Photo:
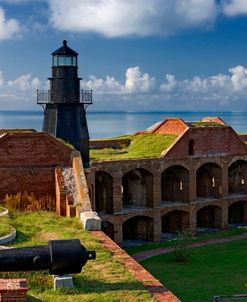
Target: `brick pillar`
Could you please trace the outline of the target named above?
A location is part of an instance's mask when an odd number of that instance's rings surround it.
[[[113,179],[113,212],[114,214],[122,211],[122,179],[119,175],[115,176],[114,174]]]
[[[190,210],[189,223],[189,229],[192,234],[195,234],[196,233],[197,221],[197,212],[195,208],[193,208]]]
[[[228,207],[226,203],[222,203],[221,218],[221,229],[224,230],[228,229]]]
[[[160,207],[161,203],[161,175],[158,171],[153,177],[153,208],[155,208]]]
[[[228,195],[229,195],[228,182],[228,167],[225,163],[222,169],[222,190],[221,188],[222,192],[222,197],[224,197]]]
[[[27,283],[26,279],[22,279],[20,278],[18,279],[0,279],[0,301],[3,302],[26,302],[27,300]]]
[[[161,238],[161,221],[160,212],[158,212],[154,214],[153,225],[154,223],[153,228],[153,241],[156,242],[160,242]]]
[[[119,245],[123,244],[122,243],[122,236],[123,238],[122,229],[122,223],[117,223],[119,224],[114,224],[114,241]]]
[[[189,172],[189,202],[192,202],[196,200],[196,188],[197,184],[196,177],[196,170],[192,169],[190,169]]]

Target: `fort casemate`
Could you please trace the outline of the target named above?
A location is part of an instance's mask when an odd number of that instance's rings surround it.
[[[53,197],[57,213],[66,216],[80,216],[85,228],[93,230],[100,228],[118,243],[122,244],[123,240],[141,240],[160,241],[165,234],[183,231],[197,232],[203,229],[225,229],[232,225],[247,223],[247,147],[244,141],[245,137],[240,136],[219,117],[207,117],[198,122],[189,123],[177,118],[166,119],[146,131],[110,139],[89,141],[85,107],[92,102],[92,91],[80,91],[80,78],[78,78],[77,53],[70,49],[64,40],[63,46],[53,53],[52,75],[49,92],[38,91],[38,103],[44,105],[44,117],[43,132],[39,133],[33,130],[1,130],[0,143],[0,190],[2,199],[7,193],[14,194],[21,191],[33,192],[37,196],[47,194]]]

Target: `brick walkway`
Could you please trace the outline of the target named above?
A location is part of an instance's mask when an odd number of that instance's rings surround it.
[[[198,247],[203,246],[216,244],[228,242],[236,240],[243,239],[247,238],[247,233],[245,234],[238,235],[232,236],[219,238],[213,239],[204,240],[199,242],[192,243],[189,247]],[[132,255],[132,256],[135,260],[139,262],[146,259],[150,258],[154,256],[171,252],[172,249],[167,247],[163,247],[165,248],[158,248],[150,250],[137,253]]]
[[[110,251],[113,256],[118,258],[118,259],[137,280],[143,283],[146,289],[150,291],[156,301],[163,302],[181,302],[173,293],[166,288],[155,278],[138,263],[105,234],[100,231],[93,231],[92,234]]]

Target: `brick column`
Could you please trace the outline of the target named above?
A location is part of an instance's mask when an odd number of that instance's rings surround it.
[[[196,212],[195,208],[193,208],[190,210],[189,223],[189,229],[192,234],[195,234],[196,233],[197,221],[197,210]]]
[[[222,195],[221,193],[222,197],[228,196],[227,195],[229,194],[228,183],[228,168],[227,164],[224,164],[223,168],[222,169]]]
[[[22,279],[18,278],[20,279],[0,279],[0,301],[3,302],[26,302],[27,300],[27,283],[26,279]]]
[[[153,176],[153,208],[155,208],[160,207],[161,203],[161,176],[160,172],[156,172],[158,173]]]
[[[221,229],[224,230],[228,229],[228,207],[226,203],[222,203],[221,219]]]
[[[161,238],[161,221],[160,212],[158,212],[154,214],[153,225],[154,223],[153,228],[153,241],[156,242],[160,242]]]
[[[196,188],[197,184],[196,177],[196,170],[194,169],[190,169],[189,172],[189,202],[192,202],[196,200]]]
[[[115,176],[114,174],[113,181],[113,212],[114,214],[122,211],[122,179],[119,175]]]
[[[119,224],[114,224],[114,240],[117,244],[121,245],[122,243],[122,223],[117,223]]]

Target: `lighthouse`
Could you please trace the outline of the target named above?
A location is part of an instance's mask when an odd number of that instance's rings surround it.
[[[89,167],[89,135],[86,116],[86,109],[88,105],[92,104],[92,90],[80,90],[80,82],[81,78],[78,77],[78,53],[67,46],[67,41],[64,39],[62,47],[61,47],[52,53],[52,75],[49,79],[49,91],[37,91],[37,103],[43,106],[44,110],[43,131],[47,132],[57,137],[74,146],[81,154],[84,167]]]

